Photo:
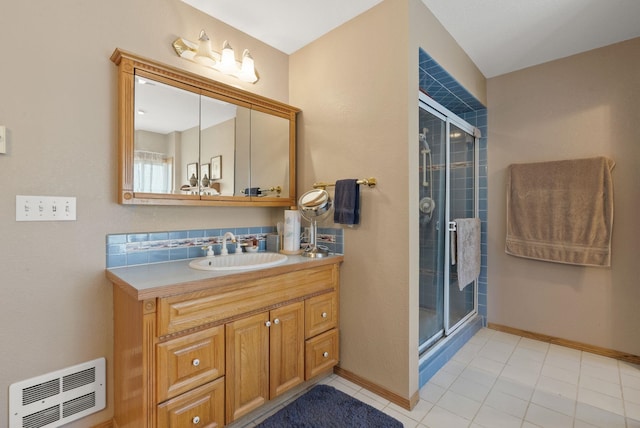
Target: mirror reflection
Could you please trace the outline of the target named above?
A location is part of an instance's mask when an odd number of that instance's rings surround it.
[[[153,193],[180,193],[182,186],[188,182],[186,165],[199,162],[199,120],[200,98],[198,94],[181,89],[153,80],[137,76],[135,80],[134,133],[133,188],[134,192]]]
[[[236,145],[249,144],[243,141],[248,139],[248,135],[243,135],[242,129],[247,128],[249,123],[249,108],[233,104],[202,95],[201,99],[200,130],[200,194],[209,195],[234,196],[236,168],[235,164],[236,152]]]
[[[260,195],[277,197],[281,194],[289,195],[289,120],[256,110],[251,110],[251,188],[261,188]],[[288,156],[283,156],[284,152]]]
[[[147,78],[137,76],[135,82],[134,192],[218,195],[234,196],[235,152],[236,137],[248,141],[249,133],[241,131],[250,127],[250,109],[178,88]],[[240,140],[239,144],[249,144]]]

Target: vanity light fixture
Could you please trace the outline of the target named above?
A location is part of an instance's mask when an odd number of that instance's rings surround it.
[[[192,42],[182,38],[176,39],[173,43],[174,50],[180,57],[203,65],[228,75],[234,76],[243,81],[251,83],[256,83],[259,78],[255,70],[255,64],[253,58],[247,49],[244,50],[241,64],[236,61],[233,49],[227,40],[224,41],[221,53],[216,52],[211,49],[211,42],[205,31],[201,30],[197,43]]]

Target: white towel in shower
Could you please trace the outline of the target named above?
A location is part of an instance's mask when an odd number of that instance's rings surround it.
[[[481,263],[481,250],[480,246],[481,240],[481,224],[479,218],[465,218],[463,219],[456,219],[456,247],[458,282],[459,289],[462,290],[473,281],[477,279],[480,273]]]

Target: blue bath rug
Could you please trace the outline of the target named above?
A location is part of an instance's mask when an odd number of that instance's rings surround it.
[[[373,407],[327,385],[316,385],[310,390],[282,409],[262,422],[255,428],[386,428],[403,428],[402,423],[378,410]]]

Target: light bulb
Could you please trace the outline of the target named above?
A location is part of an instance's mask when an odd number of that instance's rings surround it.
[[[243,53],[241,69],[238,76],[241,80],[252,83],[257,82],[258,78],[255,72],[255,66],[253,58],[250,53],[248,49],[245,49]]]
[[[194,58],[195,61],[203,65],[211,67],[215,65],[215,60],[213,57],[211,50],[211,42],[205,31],[201,30],[198,41],[199,41],[198,48]]]
[[[235,61],[235,57],[233,49],[226,39],[223,44],[220,64],[219,62],[218,67],[223,73],[229,74],[233,74],[237,72],[237,66]]]

